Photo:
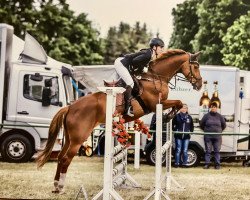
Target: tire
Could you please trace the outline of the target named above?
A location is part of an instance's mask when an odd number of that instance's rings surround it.
[[[1,148],[1,154],[4,161],[17,163],[26,162],[30,160],[34,153],[31,143],[29,140],[29,139],[22,135],[14,134],[5,138],[2,143]]]
[[[244,160],[242,164],[243,167],[250,167],[250,160]]]
[[[156,151],[154,147],[150,147],[152,148],[147,149],[146,154],[146,160],[149,165],[155,165],[156,153]],[[166,160],[166,157],[164,153],[162,160],[162,164],[165,164]]]
[[[191,167],[195,167],[195,166],[199,165],[199,164],[201,160],[201,154],[200,150],[196,147],[192,146],[189,146],[188,151],[188,162],[187,166]]]

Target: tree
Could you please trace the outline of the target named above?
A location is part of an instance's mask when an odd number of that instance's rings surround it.
[[[199,32],[195,35],[195,39],[192,41],[194,50],[199,51],[197,50],[202,50],[202,56],[200,60],[201,63],[218,65],[222,65],[224,64],[222,60],[223,56],[221,51],[224,47],[224,43],[223,43],[222,39],[227,32],[228,28],[242,15],[245,15],[249,9],[249,1],[245,0],[203,0],[201,4],[198,5],[197,13],[199,20],[198,19],[199,25]]]
[[[99,32],[92,27],[92,23],[88,20],[86,14],[83,13],[76,17],[72,17],[70,22],[58,28],[58,31],[61,32],[54,40],[49,40],[49,50],[50,48],[49,54],[55,58],[55,59],[67,61],[67,62],[75,65],[92,64],[103,64],[103,54],[104,44],[103,40],[99,36]]]
[[[79,16],[75,16],[73,11],[70,10],[68,4],[66,4],[66,0],[18,0],[14,1],[4,0],[0,0],[0,21],[14,26],[14,30],[16,35],[23,38],[26,31],[27,31],[36,38],[50,56],[58,60],[75,65],[92,64],[103,64],[103,56],[104,42],[99,36],[99,32],[92,27],[92,23],[87,18],[87,14],[80,14]]]
[[[222,39],[224,43],[224,48],[220,51],[223,55],[223,61],[226,65],[230,65],[235,66],[241,69],[250,70],[250,10],[247,15],[242,16],[237,20],[234,23],[228,30],[226,34]]]
[[[150,32],[148,32],[146,24],[143,24],[142,27],[138,21],[135,25],[136,26],[132,27],[128,24],[123,22],[121,22],[118,27],[110,27],[110,28],[107,35],[105,49],[104,56],[105,64],[113,64],[116,58],[120,56],[121,54],[132,53],[139,50],[143,48],[148,48],[148,43],[152,35]]]
[[[38,13],[33,11],[36,10],[34,6],[34,0],[19,0],[15,1],[7,0],[0,0],[0,19],[1,23],[6,23],[14,26],[15,30],[14,30],[16,35],[19,36],[23,36],[25,32],[26,27],[32,27],[32,24],[35,24],[37,19],[39,18],[37,14]]]
[[[198,17],[196,13],[197,9],[197,5],[201,3],[203,1],[201,0],[189,0],[191,1],[186,1],[182,4],[178,4],[176,9],[173,9],[172,14],[174,18],[173,21],[174,29],[172,34],[170,40],[168,47],[171,48],[182,49],[189,52],[194,52],[193,47],[191,42],[198,31],[199,30]]]

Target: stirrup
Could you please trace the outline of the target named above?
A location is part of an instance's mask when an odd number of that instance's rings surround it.
[[[133,117],[134,117],[134,114],[132,110],[131,111],[132,106],[129,106],[127,113],[128,116]]]

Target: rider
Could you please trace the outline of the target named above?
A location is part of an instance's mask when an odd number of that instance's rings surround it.
[[[132,117],[133,115],[132,106],[131,108],[130,101],[132,96],[136,97],[138,92],[134,89],[134,82],[130,74],[130,73],[135,74],[137,75],[147,71],[147,67],[149,62],[163,52],[164,44],[164,42],[159,38],[152,38],[149,43],[150,48],[147,49],[143,49],[138,52],[130,54],[125,55],[124,57],[120,57],[115,60],[115,67],[116,71],[118,74],[123,80],[126,83],[127,95],[125,95],[125,113]]]

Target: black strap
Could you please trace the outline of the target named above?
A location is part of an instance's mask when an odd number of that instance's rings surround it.
[[[147,107],[144,102],[139,95],[138,97],[137,95],[136,99],[142,108],[145,114],[149,114],[150,112],[150,111]]]

